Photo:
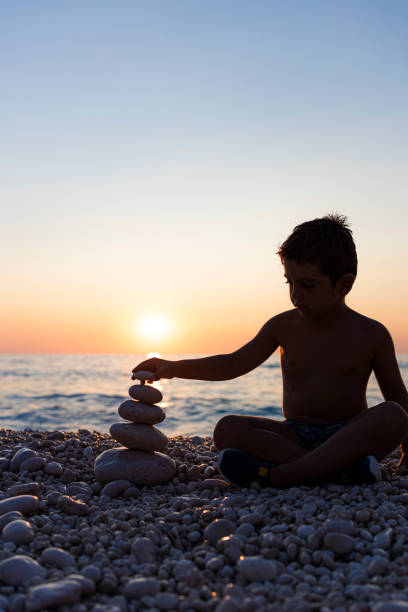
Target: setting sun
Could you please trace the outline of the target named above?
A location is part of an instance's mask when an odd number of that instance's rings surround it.
[[[172,326],[168,318],[162,314],[154,313],[143,316],[137,323],[137,332],[143,336],[145,340],[152,341],[157,341],[166,339],[170,334]]]

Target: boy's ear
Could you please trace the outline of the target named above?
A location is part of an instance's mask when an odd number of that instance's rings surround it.
[[[350,291],[354,283],[355,279],[355,275],[351,273],[346,273],[337,280],[336,286],[337,288],[343,296],[347,295]]]

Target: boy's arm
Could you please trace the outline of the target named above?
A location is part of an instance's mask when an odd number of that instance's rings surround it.
[[[379,339],[378,346],[373,363],[373,370],[384,398],[387,401],[394,401],[400,404],[408,414],[408,393],[401,376],[395,353],[393,341],[391,335],[385,327],[381,326],[379,333]],[[408,463],[408,436],[401,444],[401,449],[403,456],[401,463]]]
[[[262,363],[275,351],[279,344],[275,337],[277,323],[271,318],[251,341],[233,353],[218,355],[202,358],[173,361],[154,358],[144,361],[134,368],[133,372],[140,370],[152,370],[156,375],[155,379],[162,378],[171,378],[175,377],[188,379],[207,380],[229,380],[242,375],[254,369]]]

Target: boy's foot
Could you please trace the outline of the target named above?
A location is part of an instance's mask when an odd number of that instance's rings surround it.
[[[355,463],[344,473],[340,477],[341,484],[373,484],[374,482],[382,480],[382,474],[380,466],[376,458],[372,454],[364,457]]]
[[[263,486],[270,486],[269,476],[270,472],[276,465],[267,461],[262,460],[235,449],[224,449],[219,455],[217,464],[219,471],[226,480],[232,484],[243,487],[248,487],[251,483],[255,481],[259,483]]]

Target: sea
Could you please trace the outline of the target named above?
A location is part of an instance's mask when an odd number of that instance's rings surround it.
[[[143,355],[65,355],[60,354],[40,355],[0,354],[0,428],[19,430],[25,429],[75,431],[82,429],[107,433],[111,424],[120,419],[117,410],[119,405],[128,398],[128,387],[138,381],[131,381],[131,369],[147,357]],[[229,381],[202,381],[178,379],[162,380],[154,384],[164,393],[161,405],[167,417],[158,427],[169,436],[182,435],[211,436],[215,425],[222,416],[229,414],[252,415],[282,419],[282,384],[279,355],[273,355],[269,360],[248,374]],[[375,378],[371,375],[367,390],[368,406],[374,405],[383,399]],[[398,361],[404,382],[408,387],[408,355],[398,355]],[[202,357],[206,355],[165,355],[167,359]]]

